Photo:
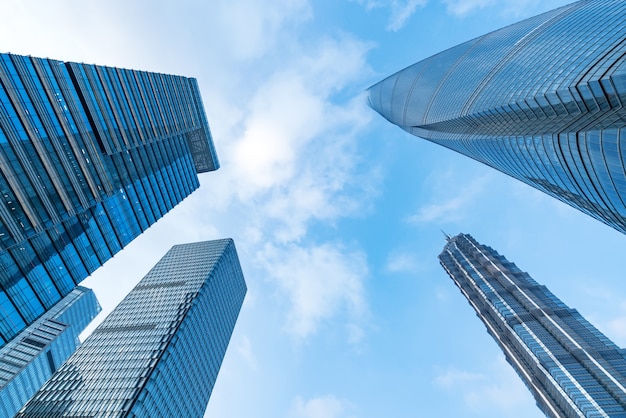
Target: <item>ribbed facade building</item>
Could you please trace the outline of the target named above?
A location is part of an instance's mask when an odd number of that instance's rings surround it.
[[[88,417],[180,417],[191,418],[203,416],[246,292],[245,283],[233,241],[226,239],[174,246],[139,283],[29,402],[17,416],[32,418]]]
[[[0,349],[0,417],[13,417],[38,390],[79,346],[79,335],[100,311],[100,306],[92,290],[78,286],[10,342]]]
[[[626,350],[619,348],[577,312],[566,305],[547,289],[491,248],[480,244],[469,235],[461,234],[454,237],[448,237],[446,246],[439,257],[441,264],[467,299],[494,339],[503,351],[507,360],[513,367],[532,393],[540,409],[549,417],[608,417],[613,418],[626,417]]]
[[[459,152],[524,182],[586,213],[626,234],[626,147],[621,145],[626,133],[626,2],[611,0],[583,0],[520,22],[461,44],[416,63],[369,88],[369,104],[385,118],[410,133]]]
[[[218,169],[218,163],[196,80],[192,78],[0,53],[0,348],[75,288],[77,284],[140,234],[199,186],[197,173]]]

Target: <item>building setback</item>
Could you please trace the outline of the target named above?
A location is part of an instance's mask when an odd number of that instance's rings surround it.
[[[0,349],[0,417],[13,417],[20,409],[52,375],[79,346],[79,335],[100,311],[100,306],[92,290],[78,286],[10,342]]]
[[[485,325],[489,334],[493,337],[503,351],[507,360],[513,367],[532,393],[540,409],[549,417],[626,417],[626,351],[617,346],[586,320],[574,309],[569,308],[544,286],[537,283],[526,273],[491,248],[478,243],[470,235],[460,234],[454,237],[448,237],[446,246],[439,256],[441,264],[467,299]]]
[[[192,78],[0,53],[0,348],[71,291],[80,282],[186,197],[200,185],[196,174],[217,169],[218,163],[196,80]]]
[[[626,134],[626,24],[626,2],[611,0],[586,0],[577,2],[520,22],[456,46],[406,68],[371,87],[369,93],[370,106],[385,118],[410,133],[451,149],[499,170],[564,202],[626,234],[626,146],[620,145]]]
[[[152,269],[26,405],[16,417],[40,418],[79,417],[202,417],[205,410],[246,292],[246,287],[233,241],[226,239],[174,246]]]

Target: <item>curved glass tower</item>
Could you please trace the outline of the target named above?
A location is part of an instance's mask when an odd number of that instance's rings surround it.
[[[626,2],[610,0],[587,0],[577,2],[523,21],[461,44],[417,63],[370,87],[369,98],[370,106],[390,121],[408,132],[461,153],[522,181],[586,213],[626,234],[626,177],[625,172],[626,146],[621,146],[626,130]]]
[[[547,289],[491,248],[475,241],[470,235],[460,234],[454,237],[448,237],[446,246],[439,256],[441,264],[466,298],[504,353],[507,360],[513,367],[532,393],[539,407],[548,417],[557,418],[584,417],[626,417],[626,351],[618,347],[578,313],[566,305]]]

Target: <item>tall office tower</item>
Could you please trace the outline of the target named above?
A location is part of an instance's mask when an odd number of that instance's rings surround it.
[[[586,213],[626,234],[626,182],[625,171],[626,147],[620,145],[626,134],[626,10],[626,1],[588,0],[574,3],[523,21],[461,44],[417,63],[369,88],[370,105],[388,120],[412,134],[449,148],[490,166],[530,185]]]
[[[515,265],[489,247],[479,244],[469,235],[461,234],[454,237],[448,237],[446,245],[439,258],[442,265],[474,309],[504,353],[506,358],[533,394],[540,409],[549,417],[626,417],[626,351],[618,347],[579,314],[575,309],[571,309],[550,292],[545,286],[540,285]]]
[[[139,283],[29,402],[17,416],[30,418],[89,417],[201,417],[205,410],[241,306],[246,292],[246,287],[233,241],[226,239],[174,246]]]
[[[78,286],[31,325],[10,342],[0,349],[0,417],[13,417],[19,410],[53,374],[77,348],[79,344],[78,336],[98,313],[101,309],[92,290]]]
[[[0,348],[71,291],[88,275],[114,255],[199,186],[197,173],[218,169],[218,165],[196,80],[183,77],[0,53]]]

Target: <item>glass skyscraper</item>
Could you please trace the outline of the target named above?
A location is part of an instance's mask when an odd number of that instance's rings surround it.
[[[0,349],[0,417],[13,417],[19,410],[38,390],[79,346],[79,335],[97,314],[101,309],[92,290],[78,286],[15,338]]]
[[[175,246],[165,255],[16,416],[32,418],[85,417],[201,417],[205,410],[246,292],[246,286],[233,241],[228,239]]]
[[[80,282],[181,201],[200,185],[196,174],[217,169],[218,163],[196,80],[191,78],[0,53],[0,348],[71,291]]]
[[[503,351],[507,360],[513,367],[533,394],[540,409],[549,417],[626,417],[626,350],[619,348],[585,319],[574,309],[568,307],[547,289],[491,248],[478,243],[470,235],[460,234],[454,237],[447,237],[447,244],[439,257],[441,264],[467,299],[485,325],[489,334],[493,337]]]
[[[461,44],[417,63],[372,86],[369,90],[369,105],[388,120],[410,133],[459,152],[524,182],[586,213],[626,234],[626,146],[622,147],[621,141],[626,135],[626,2],[611,0],[585,0],[574,3],[523,21]]]

